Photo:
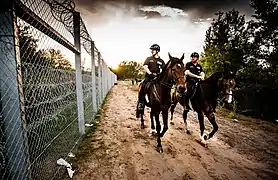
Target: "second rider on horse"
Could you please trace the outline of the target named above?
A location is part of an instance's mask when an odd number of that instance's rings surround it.
[[[143,65],[144,69],[146,73],[144,81],[143,80],[142,85],[139,92],[138,103],[138,109],[141,110],[144,108],[144,98],[146,91],[145,87],[147,83],[154,79],[158,75],[162,72],[163,67],[165,66],[165,62],[162,60],[158,54],[160,51],[160,47],[158,44],[154,44],[150,47],[152,55],[153,56],[148,57],[145,61]]]
[[[186,65],[186,69],[185,73],[186,77],[187,91],[185,97],[185,102],[184,106],[185,110],[189,110],[188,103],[189,105],[189,100],[193,94],[196,87],[196,83],[197,83],[199,79],[204,80],[205,76],[202,66],[198,63],[199,58],[199,54],[197,52],[193,52],[190,57],[191,57],[191,62],[188,62]]]

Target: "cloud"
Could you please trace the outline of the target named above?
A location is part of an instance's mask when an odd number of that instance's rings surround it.
[[[91,11],[90,12],[90,7],[83,8],[83,6],[76,7],[78,11],[80,11],[88,30],[105,60],[109,65],[113,66],[117,65],[120,61],[127,60],[134,60],[142,63],[150,54],[149,48],[152,44],[156,43],[161,46],[161,56],[166,62],[168,59],[168,51],[174,56],[179,57],[184,53],[188,58],[184,61],[189,61],[189,55],[194,51],[200,52],[202,49],[205,37],[205,33],[210,23],[210,19],[200,19],[192,20],[188,12],[182,9],[169,7],[165,5],[153,6],[149,6],[129,4],[110,3],[108,4],[100,4]]]
[[[173,8],[185,10],[187,12],[194,18],[205,18],[203,19],[209,18],[213,16],[215,12],[222,10],[222,11],[229,10],[233,8],[240,10],[240,11],[248,16],[249,16],[253,13],[253,9],[251,8],[249,4],[250,0],[187,0],[179,1],[159,0],[75,0],[76,4],[83,5],[91,10],[93,9],[91,8],[97,7],[101,4],[123,4],[130,5],[153,6],[165,6]]]

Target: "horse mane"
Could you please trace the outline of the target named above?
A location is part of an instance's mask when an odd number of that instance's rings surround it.
[[[207,84],[212,84],[216,83],[216,85],[220,77],[221,78],[223,76],[223,72],[219,71],[217,72],[216,72],[209,76],[208,78],[203,81],[202,82],[202,83]]]

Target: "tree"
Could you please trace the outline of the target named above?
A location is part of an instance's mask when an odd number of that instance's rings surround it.
[[[218,17],[212,21],[211,25],[206,32],[204,51],[201,56],[203,65],[206,70],[208,75],[214,72],[218,71],[223,70],[225,62],[229,61],[234,71],[236,71],[244,66],[247,60],[245,56],[246,55],[250,45],[249,40],[251,38],[248,38],[249,34],[245,25],[245,19],[244,15],[240,15],[239,12],[234,9],[225,13],[221,12],[215,13]]]
[[[212,21],[211,25],[207,31],[205,40],[204,51],[201,55],[203,65],[207,75],[222,70],[225,61],[229,61],[233,70],[237,72],[238,81],[237,82],[236,100],[238,101],[239,109],[252,109],[257,114],[272,118],[276,117],[273,102],[278,101],[278,95],[276,95],[278,90],[278,33],[278,22],[275,20],[278,15],[278,3],[272,0],[267,0],[263,1],[259,0],[252,0],[250,4],[254,9],[255,13],[252,20],[245,22],[244,15],[240,15],[238,11],[234,10],[225,13],[221,12],[216,13],[217,17]]]
[[[254,56],[259,59],[264,65],[264,71],[269,74],[267,79],[269,79],[274,88],[278,86],[278,79],[277,81],[278,72],[278,23],[276,19],[278,16],[278,2],[273,0],[267,0],[263,1],[257,0],[252,0],[250,4],[254,9],[256,13],[252,16],[256,19],[250,22],[251,25],[256,28],[253,35],[254,37],[253,47],[257,50]]]
[[[43,54],[44,57],[50,62],[54,62],[54,67],[57,68],[61,69],[70,70],[72,67],[71,63],[62,55],[60,50],[50,49],[46,49],[48,50],[41,50]]]
[[[143,67],[138,63],[134,61],[122,61],[119,65],[117,69],[112,71],[118,76],[119,79],[126,79],[130,78],[134,79],[135,78],[140,78],[140,76],[142,76]]]
[[[36,66],[44,67],[59,68],[68,70],[72,67],[70,62],[62,55],[60,50],[50,49],[38,49],[38,44],[39,40],[33,37],[29,26],[20,26],[19,29],[19,43],[21,60],[23,71],[26,66],[31,66],[29,65]]]

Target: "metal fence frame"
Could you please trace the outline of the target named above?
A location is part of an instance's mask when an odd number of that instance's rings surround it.
[[[0,165],[0,171],[5,173],[0,175],[0,179],[4,178],[13,179],[32,179],[29,157],[28,142],[26,138],[26,133],[27,129],[25,120],[24,105],[24,99],[22,87],[21,62],[19,54],[18,35],[18,30],[16,24],[16,19],[19,18],[27,22],[35,28],[70,50],[75,54],[75,72],[78,120],[78,126],[80,137],[85,134],[84,105],[83,91],[82,87],[81,52],[82,45],[91,56],[91,80],[92,86],[91,95],[92,106],[91,110],[94,118],[109,91],[117,80],[116,75],[110,71],[89,35],[83,22],[79,12],[72,11],[73,21],[73,27],[66,27],[73,34],[74,40],[74,45],[70,42],[58,32],[55,30],[27,7],[19,0],[3,0],[4,8],[1,8],[0,17],[0,25],[5,23],[5,26],[2,26],[0,32],[0,48],[9,45],[9,49],[3,50],[6,56],[0,54],[0,67],[3,68],[0,73],[0,125],[3,123],[5,140],[4,144],[6,148],[6,152],[4,157],[3,149],[0,143],[0,154],[5,161],[0,163],[6,169],[2,170]],[[5,86],[4,82],[8,81],[10,86]],[[44,0],[50,3],[56,0]],[[14,111],[13,116],[9,111]],[[53,176],[57,173],[53,171]],[[95,63],[97,60],[97,67]],[[4,66],[10,68],[4,68]],[[41,179],[45,179],[43,176]]]

